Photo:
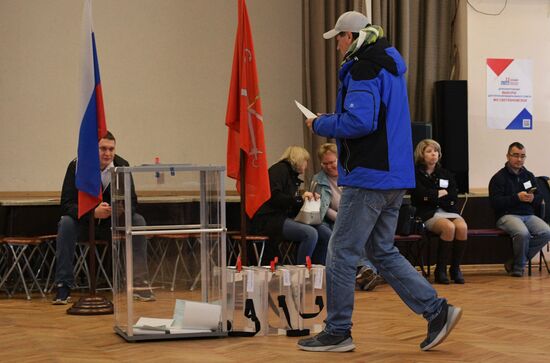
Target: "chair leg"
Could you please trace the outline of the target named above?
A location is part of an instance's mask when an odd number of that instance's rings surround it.
[[[543,252],[541,250],[540,254],[541,262],[539,266],[541,269],[542,265],[542,262],[544,262],[547,271],[550,275],[550,268],[548,263]]]
[[[261,241],[252,241],[252,245],[254,250],[255,256],[257,260],[257,266],[261,266],[263,256],[265,247],[265,242],[260,240]],[[260,252],[259,253],[258,248],[257,244],[261,244]]]
[[[105,269],[104,264],[105,257],[108,250],[108,246],[105,246],[101,254],[100,254],[98,249],[97,248],[95,249],[97,261],[98,263],[98,269],[96,278],[96,282],[98,280],[97,277],[99,277],[101,273],[105,279],[109,287],[108,289],[112,292],[113,292],[113,287],[109,277]]]
[[[33,271],[28,259],[26,255],[23,255],[24,265],[22,270],[24,271],[26,267],[29,272],[32,278],[33,283],[29,291],[32,291],[32,287],[36,284],[41,296],[45,298],[45,295],[39,284],[36,276]],[[34,248],[30,256],[31,258],[34,253]],[[30,300],[30,296],[28,296],[29,301]],[[25,281],[22,282],[26,285]]]
[[[73,273],[75,281],[75,285],[78,279],[81,272],[83,272],[85,276],[88,283],[87,289],[91,288],[90,287],[90,278],[88,269],[87,258],[86,258],[89,251],[89,246],[87,245],[77,243],[75,251],[76,255],[76,261],[74,266]],[[84,286],[76,286],[76,288],[84,288]]]
[[[54,255],[50,265],[44,289],[45,292],[48,293],[52,292],[55,284],[54,285],[53,280],[50,286],[50,283],[53,273],[53,270],[55,266],[56,261],[56,257],[54,253]]]
[[[152,276],[150,283],[150,287],[152,287],[153,286],[157,276],[160,271],[161,275],[161,283],[164,284],[164,271],[163,266],[169,246],[169,242],[162,240],[158,240],[157,243],[161,245],[160,248],[162,252],[162,254],[160,257],[158,264],[154,273]],[[164,285],[161,286],[164,287]]]

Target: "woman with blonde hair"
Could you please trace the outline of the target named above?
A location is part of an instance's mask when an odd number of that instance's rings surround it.
[[[271,198],[262,205],[253,217],[252,222],[252,232],[269,236],[271,242],[277,242],[283,240],[298,242],[297,259],[297,264],[305,264],[307,255],[311,257],[314,263],[325,263],[324,258],[317,258],[314,252],[317,247],[326,251],[326,247],[330,238],[330,230],[321,224],[316,226],[308,225],[293,221],[299,211],[305,199],[319,198],[319,196],[307,191],[300,195],[299,187],[303,181],[298,177],[306,171],[310,156],[307,150],[298,146],[290,146],[285,151],[278,162],[269,168],[269,175],[271,194]],[[273,251],[274,244],[270,247]]]
[[[466,246],[467,238],[467,225],[464,219],[458,213],[458,195],[456,183],[452,173],[442,168],[439,163],[442,156],[441,148],[438,142],[430,139],[420,141],[415,150],[416,178],[416,187],[411,194],[411,202],[417,209],[417,214],[424,222],[426,229],[439,236],[436,268],[434,273],[435,283],[450,284],[447,272],[447,266],[450,260],[450,278],[456,283],[461,284],[465,283],[460,267]]]

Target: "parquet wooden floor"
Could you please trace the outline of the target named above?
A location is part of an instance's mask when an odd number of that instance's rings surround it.
[[[467,269],[465,275],[468,282],[464,285],[436,286],[440,295],[448,298],[451,303],[463,307],[464,315],[458,326],[444,343],[431,352],[420,352],[418,345],[425,337],[427,323],[407,308],[388,285],[379,286],[374,292],[357,292],[353,334],[357,349],[350,353],[313,353],[299,351],[295,345],[297,338],[276,337],[234,338],[128,343],[113,333],[113,316],[86,317],[66,315],[66,306],[52,306],[49,301],[36,298],[30,301],[19,298],[7,298],[0,295],[0,362],[135,362],[139,361],[164,362],[312,362],[328,361],[375,362],[550,362],[550,274],[535,271],[533,276],[520,279],[505,276],[500,266],[478,270]]]

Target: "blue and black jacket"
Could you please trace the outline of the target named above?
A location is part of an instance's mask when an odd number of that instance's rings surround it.
[[[339,172],[338,183],[343,186],[382,190],[415,188],[415,181],[410,118],[405,76],[406,66],[403,59],[396,49],[389,44],[386,38],[380,38],[377,42],[364,46],[349,60],[343,64],[339,72],[340,83],[335,113],[320,116],[313,122],[313,129],[316,134],[337,139],[339,159],[338,168]]]

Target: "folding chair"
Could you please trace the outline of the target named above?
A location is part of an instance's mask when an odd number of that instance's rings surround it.
[[[88,263],[88,256],[90,248],[89,242],[77,242],[75,252],[76,261],[74,267],[74,273],[75,281],[79,280],[81,274],[84,274],[85,281],[87,282],[87,286],[76,286],[76,288],[90,288],[90,279]],[[105,262],[107,253],[109,249],[109,243],[104,240],[95,240],[96,250],[95,248],[96,258],[97,269],[96,280],[97,282],[99,277],[103,277],[108,287],[104,288],[99,288],[96,290],[108,290],[113,291],[113,288],[111,280],[106,270]]]
[[[192,275],[188,266],[189,260],[185,258],[183,251],[186,246],[189,250],[189,255],[193,258],[190,260],[194,263],[199,264],[199,261],[194,249],[199,234],[193,233],[180,233],[176,234],[161,234],[156,236],[158,241],[162,241],[158,251],[160,256],[157,267],[151,278],[150,287],[152,287],[158,275],[161,271],[167,260],[168,251],[171,246],[175,246],[176,250],[176,258],[173,269],[170,291],[174,292],[178,268],[181,262],[181,264],[183,271],[191,280],[197,281],[198,277]],[[196,284],[194,281],[193,286]]]
[[[257,266],[261,266],[266,244],[269,240],[269,237],[261,235],[246,235],[245,242],[246,240],[248,247],[248,242],[252,243],[252,245],[256,259]],[[237,256],[241,255],[241,244],[242,236],[238,233],[232,233],[229,237],[232,241],[233,250],[231,249],[230,253],[236,253],[238,250]],[[258,244],[260,249],[258,251]]]
[[[0,282],[0,289],[4,288],[10,297],[17,288],[20,283],[23,287],[27,298],[30,301],[32,289],[35,284],[42,297],[46,297],[39,283],[35,272],[32,267],[31,261],[38,250],[38,247],[45,241],[39,237],[3,237],[0,243],[6,253],[6,258],[7,264],[2,278]],[[10,292],[6,284],[14,271],[17,273],[15,277],[12,292]],[[30,287],[26,284],[28,279],[33,283]]]
[[[284,240],[279,242],[278,246],[279,250],[281,256],[282,264],[291,265],[292,265],[296,264],[295,260],[296,252],[296,246],[299,242],[289,241]]]

